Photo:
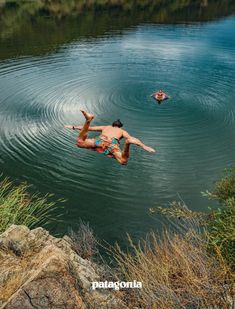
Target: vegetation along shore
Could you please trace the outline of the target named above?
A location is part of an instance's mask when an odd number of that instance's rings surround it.
[[[0,273],[0,302],[1,308],[16,308],[16,303],[26,308],[44,308],[50,303],[51,308],[55,308],[60,304],[66,304],[66,308],[125,308],[234,308],[235,302],[234,296],[235,260],[235,168],[226,171],[225,176],[215,184],[214,191],[202,193],[219,203],[219,207],[204,213],[192,212],[183,202],[172,202],[168,208],[149,209],[152,215],[163,215],[170,219],[171,224],[161,235],[151,232],[137,244],[128,236],[129,246],[127,250],[123,250],[118,244],[111,246],[96,240],[90,226],[81,222],[78,231],[70,231],[68,236],[61,238],[56,238],[50,235],[44,228],[52,224],[56,207],[56,203],[49,202],[50,196],[30,195],[25,184],[15,186],[7,179],[2,180],[0,187],[0,250],[1,269]],[[109,281],[142,282],[142,289],[121,289],[117,291],[111,288],[105,292],[99,289],[91,291],[91,281]],[[99,247],[105,248],[110,258],[104,260],[99,253]]]

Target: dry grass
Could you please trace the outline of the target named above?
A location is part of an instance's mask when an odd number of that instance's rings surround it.
[[[166,233],[160,237],[153,233],[149,233],[145,239],[136,246],[129,237],[131,252],[124,252],[117,244],[112,250],[118,265],[118,280],[131,281],[135,280],[141,281],[143,285],[143,289],[123,290],[122,298],[129,307],[167,309],[185,308],[196,309],[211,308],[215,309],[232,308],[231,295],[232,284],[229,281],[229,272],[222,259],[219,263],[214,257],[208,255],[205,243],[198,233],[193,230],[189,230],[185,235]]]
[[[84,223],[82,220],[80,220],[78,229],[76,231],[70,230],[69,235],[72,240],[73,244],[73,248],[79,256],[80,256],[85,259],[90,259],[95,256],[98,251],[97,246],[97,241],[93,233],[93,231],[90,227],[89,224]]]

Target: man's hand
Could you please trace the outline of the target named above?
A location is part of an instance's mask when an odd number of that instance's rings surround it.
[[[142,147],[142,148],[147,151],[149,152],[153,152],[151,153],[156,152],[154,149],[145,145]]]

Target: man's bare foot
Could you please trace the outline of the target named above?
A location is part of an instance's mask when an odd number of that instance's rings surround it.
[[[81,109],[80,111],[82,112],[87,121],[91,121],[94,117],[94,115],[92,114],[87,113],[86,111]]]
[[[143,146],[143,149],[149,152],[153,152],[151,153],[156,152],[153,148],[147,146]]]

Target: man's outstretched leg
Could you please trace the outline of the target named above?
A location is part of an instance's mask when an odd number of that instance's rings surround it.
[[[95,145],[93,140],[91,139],[87,139],[87,135],[89,128],[90,124],[94,117],[94,115],[90,114],[83,110],[81,110],[86,120],[78,136],[77,141],[77,146],[81,148],[93,148]]]
[[[118,152],[114,153],[114,156],[119,163],[123,165],[126,165],[128,162],[129,157],[130,153],[130,146],[131,144],[136,145],[143,148],[145,150],[149,152],[155,152],[155,150],[153,148],[149,147],[144,144],[139,140],[133,137],[130,137],[125,140],[124,148],[122,152]]]
[[[128,139],[125,142],[124,147],[121,158],[122,163],[120,163],[126,165],[128,162],[129,157],[130,153],[130,146],[131,144]]]
[[[117,161],[122,165],[127,165],[130,153],[130,149],[131,141],[130,139],[126,139],[125,142],[124,147],[122,152],[116,152],[113,154]]]
[[[120,151],[115,151],[113,154],[113,155],[118,162],[122,165],[127,165],[129,157],[130,148],[130,144],[127,140],[127,138],[124,145],[124,148],[122,152]]]

